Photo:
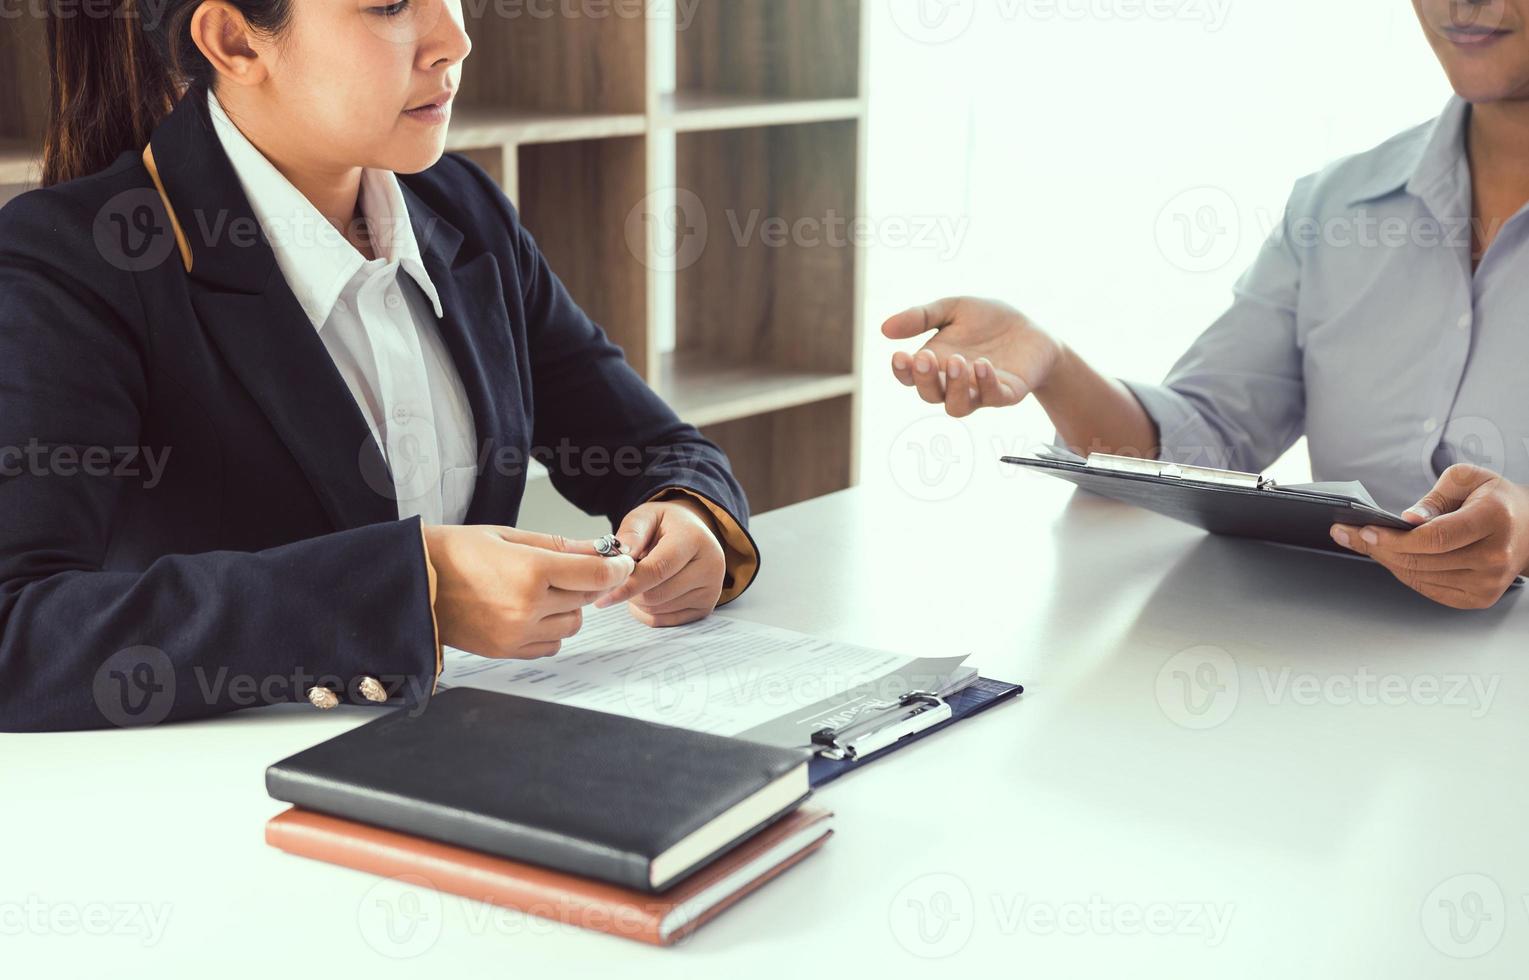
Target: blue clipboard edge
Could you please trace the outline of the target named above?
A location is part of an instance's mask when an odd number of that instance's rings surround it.
[[[859,759],[835,761],[814,755],[809,764],[809,777],[812,788],[817,789],[856,769],[860,768],[959,722],[1016,697],[1024,691],[1024,686],[980,677],[968,687],[946,699],[953,713],[951,718],[939,724],[908,736],[877,752]]]

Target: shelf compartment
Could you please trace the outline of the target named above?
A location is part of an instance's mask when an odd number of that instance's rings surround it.
[[[630,365],[644,374],[649,348],[647,325],[649,274],[644,255],[636,254],[628,243],[627,226],[631,210],[646,194],[646,138],[635,136],[519,146],[515,152],[518,192],[516,198],[521,220],[537,241],[553,272],[560,278],[580,307],[624,349]]]
[[[22,15],[5,18],[5,30],[0,32],[0,142],[22,141],[26,149],[36,153],[41,147],[50,99],[50,73],[48,69],[45,19],[35,16]],[[11,182],[9,176],[0,175],[0,183]],[[14,147],[6,147],[9,152],[14,156]]]
[[[849,373],[855,370],[856,278],[858,252],[852,232],[858,213],[857,158],[859,123],[844,121],[802,125],[681,133],[676,138],[678,187],[694,195],[682,226],[687,235],[704,226],[704,243],[692,263],[676,272],[676,349],[718,361],[800,371]]]
[[[808,372],[718,361],[698,353],[670,353],[663,357],[654,388],[684,421],[699,426],[713,425],[851,394],[857,390],[858,378],[852,373]]]
[[[805,99],[855,98],[861,95],[862,0],[697,0],[691,18],[678,20],[675,55],[677,90],[684,92],[727,93]]]
[[[646,113],[646,17],[625,15],[615,5],[591,5],[582,11],[566,9],[549,16],[540,15],[531,4],[521,6],[517,15],[509,15],[491,3],[468,15],[466,27],[478,53],[464,61],[459,98],[461,107],[524,111],[536,113],[610,115]]]
[[[854,396],[846,396],[705,427],[701,431],[727,453],[734,473],[748,496],[751,513],[755,515],[844,489],[854,482],[852,473]]]
[[[40,162],[37,143],[18,140],[0,140],[0,187],[7,185],[34,185],[40,178]]]
[[[864,102],[856,98],[823,99],[777,98],[746,95],[693,92],[679,92],[664,97],[660,104],[658,123],[679,132],[686,132],[859,119],[864,116]]]

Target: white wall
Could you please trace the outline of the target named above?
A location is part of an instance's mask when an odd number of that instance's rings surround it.
[[[935,412],[890,378],[888,363],[895,346],[879,336],[882,318],[908,305],[958,293],[1003,297],[1059,333],[1106,372],[1157,381],[1189,342],[1225,308],[1232,284],[1279,215],[1294,179],[1437,114],[1450,90],[1405,0],[906,0],[865,0],[872,5],[868,212],[874,240],[868,267],[865,425],[862,480],[879,482],[907,463],[908,445],[942,434],[981,463],[1052,433],[1034,406],[980,414],[967,426],[953,428],[929,419]],[[929,230],[935,246],[908,244],[906,227]],[[1212,229],[1185,242],[1181,222]],[[1288,478],[1304,469],[1301,457],[1276,470]]]

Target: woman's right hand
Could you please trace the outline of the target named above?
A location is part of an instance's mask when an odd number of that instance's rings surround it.
[[[892,358],[893,373],[904,386],[915,387],[925,402],[945,405],[948,414],[961,419],[979,409],[1013,406],[1044,385],[1061,356],[1061,345],[1016,309],[996,301],[963,297],[946,299],[906,311],[886,320],[881,332],[893,340],[914,339],[933,329],[939,331],[915,354],[899,351]]]
[[[531,659],[558,653],[562,641],[576,634],[582,625],[582,608],[623,584],[635,570],[635,560],[625,555],[612,558],[599,557],[593,543],[506,527],[482,526],[425,526],[424,535],[431,563],[438,574],[435,612],[442,644],[494,659]]]

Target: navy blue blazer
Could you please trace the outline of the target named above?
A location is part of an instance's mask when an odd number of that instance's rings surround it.
[[[361,677],[378,677],[399,704],[419,704],[434,686],[437,651],[420,521],[399,519],[386,464],[356,403],[283,277],[211,125],[204,96],[187,96],[152,134],[152,155],[125,154],[104,172],[19,196],[0,212],[0,729],[14,731],[94,728],[208,716],[246,706],[302,700],[313,684],[325,684],[355,703]],[[533,447],[561,493],[587,513],[608,515],[614,528],[636,506],[670,486],[692,490],[746,526],[749,505],[721,450],[675,414],[626,363],[622,352],[575,304],[492,179],[466,159],[449,154],[427,172],[399,177],[428,271],[445,309],[440,329],[467,391],[479,439],[481,468],[466,523],[515,525]]]

